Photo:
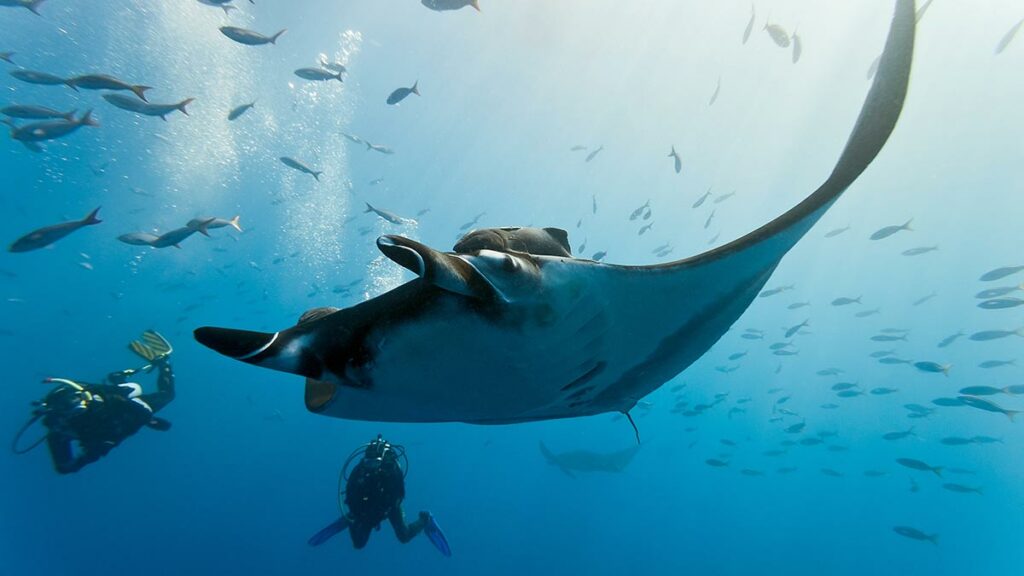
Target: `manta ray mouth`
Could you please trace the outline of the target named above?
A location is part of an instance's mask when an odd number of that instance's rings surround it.
[[[267,351],[277,340],[279,333],[268,333],[212,327],[202,327],[194,330],[194,337],[201,344],[221,354],[243,361],[252,361],[257,356]]]

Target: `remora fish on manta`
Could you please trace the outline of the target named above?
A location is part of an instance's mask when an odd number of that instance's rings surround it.
[[[897,123],[906,96],[915,36],[913,0],[897,0],[895,15],[878,72],[848,142],[830,176],[815,192],[780,217],[738,240],[685,260],[650,266],[618,266],[580,259],[482,247],[471,253],[444,253],[400,236],[382,236],[376,243],[386,256],[420,276],[382,295],[344,309],[322,308],[306,312],[297,325],[274,334],[203,326],[195,331],[196,341],[218,352],[244,362],[306,377],[305,402],[311,412],[335,417],[369,421],[422,422],[458,421],[482,424],[511,423],[629,411],[638,401],[693,364],[729,330],[760,292],[786,253],[801,239],[877,156]]]

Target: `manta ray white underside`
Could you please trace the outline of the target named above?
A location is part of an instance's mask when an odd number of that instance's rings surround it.
[[[617,266],[563,256],[543,255],[512,249],[445,253],[401,237],[383,236],[377,245],[389,257],[420,276],[387,293],[344,310],[322,309],[309,312],[297,326],[272,334],[209,327],[195,330],[197,341],[219,352],[254,365],[306,376],[306,405],[313,412],[336,417],[372,421],[506,423],[628,411],[636,402],[687,368],[711,348],[749,306],[787,252],[796,244],[876,157],[896,125],[906,94],[914,44],[914,1],[897,0],[895,15],[878,72],[844,151],[829,178],[799,205],[749,235],[699,256],[657,266]]]

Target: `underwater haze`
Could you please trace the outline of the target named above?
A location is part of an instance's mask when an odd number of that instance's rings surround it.
[[[0,72],[1,106],[33,105],[91,115],[99,123],[53,139],[13,127],[41,121],[12,117],[11,138],[0,139],[3,245],[45,226],[81,219],[99,206],[99,220],[36,250],[0,253],[0,343],[7,372],[0,422],[12,439],[56,376],[90,383],[140,362],[125,345],[145,330],[157,330],[172,343],[178,397],[159,415],[174,423],[170,431],[142,430],[76,474],[57,475],[44,445],[24,455],[0,455],[0,573],[13,575],[438,574],[811,574],[990,575],[1019,573],[1024,562],[1024,436],[1016,410],[1024,411],[1024,260],[1020,246],[1024,38],[1015,38],[1024,6],[1011,0],[919,2],[910,86],[897,126],[877,158],[784,259],[745,313],[696,363],[637,403],[627,417],[617,413],[504,425],[354,421],[306,411],[302,378],[227,359],[194,341],[193,329],[215,325],[270,333],[292,325],[310,307],[351,307],[415,278],[376,248],[377,236],[401,235],[446,252],[469,230],[518,225],[565,229],[574,257],[630,266],[667,263],[725,245],[776,218],[806,198],[828,178],[858,119],[898,1],[729,0],[479,0],[479,9],[436,10],[452,0],[254,1],[46,0],[31,9],[0,1]],[[386,523],[360,551],[344,535],[315,548],[306,539],[338,516],[338,476],[348,454],[380,433],[407,450],[406,515],[428,509],[444,528],[453,556],[445,558],[423,536],[401,545]],[[130,91],[31,83],[10,74],[25,69],[65,78],[102,73],[145,87],[146,104]],[[239,231],[228,224],[162,248],[145,245],[196,218],[238,216]],[[282,36],[263,46],[235,42],[218,29],[226,25]],[[161,119],[150,106],[193,99]],[[294,73],[300,67],[341,76],[314,81]],[[22,436],[22,448],[46,432],[37,423]],[[417,91],[390,105],[389,94],[416,84]],[[137,381],[152,390],[154,375],[140,374]],[[253,102],[233,121],[228,112]]]

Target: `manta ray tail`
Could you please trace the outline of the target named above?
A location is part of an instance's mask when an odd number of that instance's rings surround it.
[[[894,129],[902,110],[907,93],[915,40],[915,0],[897,0],[895,14],[875,78],[847,143],[829,178],[814,192],[793,208],[771,222],[741,238],[691,259],[672,264],[702,265],[744,252],[750,269],[758,266],[770,269],[802,238],[840,196],[864,171],[879,153]]]

